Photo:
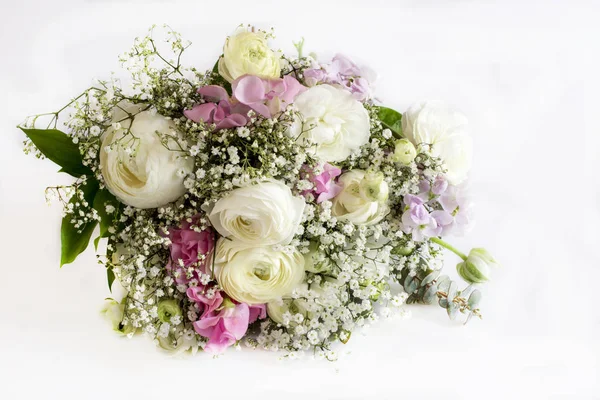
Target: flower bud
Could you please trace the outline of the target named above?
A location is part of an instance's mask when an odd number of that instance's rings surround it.
[[[490,267],[497,267],[501,265],[492,257],[488,251],[482,248],[476,248],[471,250],[467,258],[464,262],[457,264],[457,273],[468,283],[482,283],[487,282],[490,278]]]
[[[410,164],[415,158],[417,154],[416,148],[408,139],[402,139],[395,142],[395,149],[391,159],[395,162],[399,162],[406,165]]]
[[[376,173],[372,172],[368,172],[361,181],[359,186],[362,197],[371,201],[384,203],[388,198],[389,192],[389,188],[387,183],[384,179],[383,173],[379,172]]]
[[[163,300],[158,303],[158,318],[163,322],[170,323],[173,316],[177,316],[182,314],[181,309],[178,303],[175,299],[166,299],[168,300]]]
[[[326,257],[324,252],[319,251],[317,242],[311,242],[309,248],[309,252],[304,255],[305,261],[305,270],[309,272],[316,273],[324,273],[330,271],[332,268],[332,261],[327,257]]]

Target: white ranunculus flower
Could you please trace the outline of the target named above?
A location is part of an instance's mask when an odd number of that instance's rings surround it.
[[[304,280],[304,257],[299,251],[295,250],[291,253],[276,251],[270,246],[262,246],[250,245],[235,239],[220,238],[217,244],[215,260],[215,273],[218,283],[229,296],[238,301],[250,304],[263,304],[288,295]]]
[[[341,221],[347,220],[357,225],[370,225],[375,224],[382,220],[388,212],[389,208],[387,204],[388,190],[388,185],[381,174],[369,174],[362,170],[351,170],[341,175],[338,181],[343,187],[342,192],[337,195],[332,201],[332,215]]]
[[[472,142],[467,130],[468,120],[463,114],[439,102],[422,102],[413,105],[403,114],[402,123],[403,134],[416,145],[423,143],[431,145],[431,154],[443,160],[448,170],[447,177],[451,184],[457,185],[465,180],[470,169],[472,158]]]
[[[280,57],[268,47],[266,35],[263,31],[251,32],[244,28],[239,28],[234,35],[227,39],[223,49],[223,55],[219,60],[218,66],[219,74],[228,81],[231,82],[244,75],[251,75],[258,76],[262,78],[280,78],[281,71],[280,62]]]
[[[280,244],[289,244],[300,224],[305,204],[302,198],[294,196],[289,188],[284,184],[275,180],[262,182],[233,190],[230,194],[218,201],[210,211],[208,216],[213,226],[221,236],[234,238],[244,243],[255,245],[266,246]]]
[[[146,111],[142,111],[135,116],[132,124],[130,119],[115,123],[105,133],[102,140],[102,149],[100,153],[100,167],[106,185],[110,192],[124,203],[137,208],[156,208],[176,200],[184,194],[186,190],[183,183],[184,175],[190,172],[193,168],[193,159],[183,157],[181,152],[175,151],[174,142],[170,144],[171,149],[166,148],[158,133],[165,137],[177,135],[174,123],[163,116]],[[118,117],[114,116],[112,120],[119,121]],[[129,127],[130,133],[126,132]]]
[[[316,144],[314,152],[321,159],[328,162],[338,162],[343,161],[362,146],[368,142],[370,135],[370,122],[368,112],[361,103],[353,98],[351,93],[344,89],[325,84],[315,86],[298,95],[293,103],[303,118],[298,118],[290,128],[289,132],[291,136],[307,140]]]

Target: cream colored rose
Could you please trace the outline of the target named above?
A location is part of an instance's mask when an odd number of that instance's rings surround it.
[[[352,170],[345,173],[339,178],[338,183],[343,186],[342,192],[335,197],[332,201],[332,215],[341,221],[346,220],[358,225],[370,225],[375,224],[381,221],[389,211],[387,204],[388,190],[388,186],[381,174],[369,174],[362,170]]]
[[[175,124],[170,120],[158,114],[154,114],[149,111],[143,111],[136,114],[132,124],[130,119],[126,119],[119,122],[121,113],[117,113],[114,118],[115,122],[105,133],[102,140],[102,148],[100,154],[100,167],[107,189],[124,203],[137,208],[156,208],[176,200],[184,194],[186,190],[183,184],[184,175],[192,171],[193,167],[193,159],[184,156],[181,152],[175,151],[174,138],[170,143],[171,149],[167,148],[162,141],[166,138],[177,136]]]
[[[361,103],[352,97],[351,93],[344,89],[328,85],[318,85],[307,90],[296,97],[294,104],[301,115],[292,125],[289,131],[290,135],[314,144],[312,151],[325,162],[338,162],[343,161],[369,141],[370,133],[370,119],[367,111]]]
[[[268,47],[266,34],[260,31],[256,32],[251,32],[244,28],[239,28],[234,35],[227,39],[223,49],[223,55],[219,60],[218,66],[219,74],[230,83],[244,75],[254,75],[263,78],[280,78],[281,71],[280,64],[280,57]]]
[[[213,226],[221,236],[234,238],[244,243],[263,246],[279,244],[289,244],[299,226],[303,213],[305,203],[302,198],[294,196],[289,188],[284,184],[278,181],[266,181],[260,183],[236,189],[216,203],[208,215]]]
[[[439,102],[422,102],[413,105],[403,114],[402,125],[403,134],[415,145],[424,144],[431,145],[431,154],[443,160],[448,170],[446,175],[451,184],[457,185],[465,180],[470,169],[472,158],[472,142],[467,130],[468,119],[462,114]]]
[[[263,304],[285,296],[289,295],[297,285],[301,283],[304,278],[304,257],[298,250],[290,254],[273,250],[272,247],[249,245],[234,239],[220,238],[217,244],[215,263],[215,273],[218,283],[229,296],[238,301],[250,304]]]

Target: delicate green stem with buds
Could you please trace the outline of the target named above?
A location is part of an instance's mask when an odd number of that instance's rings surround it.
[[[462,259],[466,261],[467,260],[467,256],[454,247],[448,243],[439,238],[433,236],[430,240],[435,243],[451,251],[461,258]]]

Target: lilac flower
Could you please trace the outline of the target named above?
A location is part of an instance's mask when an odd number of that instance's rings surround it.
[[[354,98],[360,101],[365,101],[372,96],[373,88],[374,74],[370,69],[358,67],[351,59],[339,54],[332,59],[331,63],[322,65],[318,68],[308,69],[304,72],[305,81],[309,86],[313,86],[319,83],[324,83],[343,86],[351,92]]]
[[[445,191],[441,195],[438,199],[438,201],[444,211],[451,215],[453,219],[452,223],[445,229],[445,233],[450,233],[454,235],[462,235],[471,227],[472,219],[472,205],[465,186],[463,185],[457,186],[449,185]]]

